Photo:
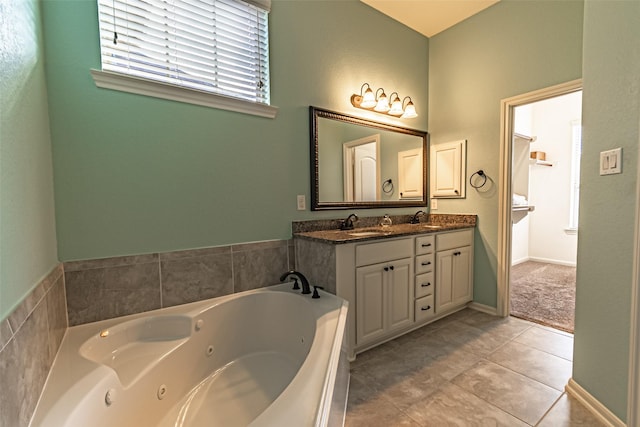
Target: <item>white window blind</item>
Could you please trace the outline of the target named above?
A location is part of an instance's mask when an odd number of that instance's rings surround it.
[[[268,3],[264,0],[255,0],[250,3],[239,0],[98,0],[100,30],[102,70],[137,77],[268,105],[270,101],[268,51]]]

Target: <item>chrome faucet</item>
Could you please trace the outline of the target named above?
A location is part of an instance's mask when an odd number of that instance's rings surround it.
[[[425,211],[419,210],[420,211],[416,212],[410,220],[410,224],[419,224],[420,222],[419,216],[422,215],[426,215]]]
[[[358,221],[358,216],[352,212],[345,220],[341,221],[340,229],[343,230],[352,230],[354,227],[353,221]]]
[[[308,279],[301,273],[294,270],[291,270],[286,272],[280,277],[280,281],[283,282],[288,278],[292,276],[294,280],[294,289],[299,289],[297,283],[298,278],[302,285],[302,294],[311,294],[310,285]]]

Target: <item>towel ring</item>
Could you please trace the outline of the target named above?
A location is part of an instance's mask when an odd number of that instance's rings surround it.
[[[392,194],[394,190],[394,186],[392,182],[392,179],[387,179],[382,185],[382,189],[385,194]]]
[[[487,180],[487,176],[484,172],[483,170],[478,170],[478,171],[472,174],[469,180],[470,186],[476,189],[483,187],[486,184]],[[474,185],[472,181],[474,176],[475,176],[477,175],[482,178],[482,182],[478,185]]]

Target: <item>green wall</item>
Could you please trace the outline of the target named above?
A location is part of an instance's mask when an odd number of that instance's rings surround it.
[[[17,305],[57,263],[50,136],[41,34],[40,8],[37,0],[0,0],[0,320],[4,319]]]
[[[275,120],[96,88],[88,70],[100,67],[96,2],[92,0],[74,1],[44,0],[45,37],[55,179],[58,250],[62,261],[213,246],[240,242],[290,238],[291,220],[343,216],[343,212],[296,212],[296,194],[305,194],[310,205],[309,172],[309,104],[373,119],[378,114],[355,110],[348,101],[352,93],[358,92],[363,82],[412,96],[420,117],[392,123],[427,130],[428,39],[357,1],[273,1],[270,17],[270,37],[272,104],[280,108]]]
[[[583,10],[583,3],[578,1],[523,1],[505,0],[430,39],[429,53],[429,129],[432,145],[463,139],[467,140],[467,176],[482,168],[491,180],[491,187],[483,194],[468,186],[466,199],[444,199],[438,201],[438,213],[476,213],[479,217],[475,241],[474,302],[496,307],[497,289],[498,216],[499,193],[497,187],[499,179],[500,130],[500,100],[581,77]]]
[[[626,420],[629,359],[629,333],[633,271],[635,218],[640,111],[640,57],[638,24],[640,20],[640,1],[586,1],[584,14],[583,129],[583,147],[581,173],[580,226],[578,242],[578,260],[573,379],[623,420]],[[599,151],[622,147],[622,175],[599,176]]]

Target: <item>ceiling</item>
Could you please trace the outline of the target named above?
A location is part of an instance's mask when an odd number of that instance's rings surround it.
[[[431,37],[483,10],[497,3],[500,0],[361,0],[361,1],[427,37]]]

